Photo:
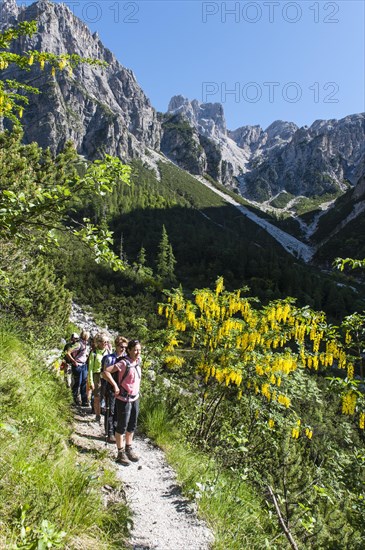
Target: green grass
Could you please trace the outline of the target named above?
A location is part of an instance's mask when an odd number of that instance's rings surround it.
[[[270,201],[270,205],[276,208],[284,208],[294,197],[295,196],[291,194],[286,192],[287,191],[282,191],[280,194]]]
[[[69,442],[72,429],[69,403],[70,397],[61,380],[39,362],[32,360],[23,337],[21,339],[0,320],[0,515],[1,519],[0,538],[0,547],[29,549],[38,548],[68,548],[99,549],[124,548],[128,530],[129,513],[123,502],[108,508],[102,501],[102,486],[106,484],[119,485],[113,473],[107,469],[106,463],[86,454],[80,455]]]

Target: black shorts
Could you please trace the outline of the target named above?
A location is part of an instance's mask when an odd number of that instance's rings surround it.
[[[137,422],[139,411],[139,399],[132,402],[125,402],[119,399],[116,399],[116,413],[117,419],[116,432],[122,435],[126,432],[134,432],[137,426]]]

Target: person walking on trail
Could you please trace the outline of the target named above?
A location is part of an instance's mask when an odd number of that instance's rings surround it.
[[[115,399],[114,388],[110,383],[106,381],[106,377],[104,373],[106,368],[112,366],[126,356],[126,352],[128,343],[128,339],[118,334],[115,339],[115,350],[114,352],[103,357],[102,362],[102,377],[105,378],[101,380],[102,388],[104,388],[105,410],[105,433],[107,437],[107,443],[116,443],[115,434]],[[113,373],[113,377],[116,383],[118,383],[117,378],[117,373]]]
[[[87,366],[88,346],[89,332],[82,330],[79,339],[65,354],[66,360],[70,362],[72,366],[72,374],[73,378],[72,391],[74,403],[76,406],[78,403],[78,397],[79,391],[81,396],[81,406],[88,406],[87,392],[86,388],[87,378]]]
[[[110,350],[109,345],[109,337],[104,333],[98,333],[94,339],[95,346],[90,352],[88,359],[88,384],[93,396],[93,406],[95,414],[95,418],[96,422],[100,422],[101,418],[100,393],[101,385],[101,366],[103,357],[108,354]]]
[[[66,387],[71,388],[72,386],[72,365],[70,361],[66,356],[67,351],[72,348],[79,339],[79,335],[76,333],[72,333],[69,341],[65,345],[63,349],[61,368],[63,372],[65,381]]]
[[[141,378],[141,343],[137,340],[130,340],[127,346],[127,355],[113,365],[106,368],[104,372],[106,379],[114,388],[116,400],[116,409],[117,423],[115,435],[118,452],[116,461],[126,466],[130,464],[130,461],[136,462],[140,459],[133,450],[132,443],[135,430],[137,426],[137,422],[139,410],[139,393]],[[113,379],[112,373],[117,373],[117,382]]]

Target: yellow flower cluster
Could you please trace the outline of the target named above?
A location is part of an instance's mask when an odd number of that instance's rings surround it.
[[[303,344],[306,333],[307,327],[304,323],[299,323],[298,320],[295,324],[294,331],[294,338],[299,342],[297,343]]]
[[[10,111],[12,107],[12,105],[7,99],[6,95],[0,95],[0,113],[3,113],[7,111]]]
[[[168,356],[165,358],[165,362],[168,367],[179,367],[183,365],[184,363],[184,359],[175,355],[170,355],[172,356]]]
[[[247,331],[237,336],[236,344],[237,348],[244,350],[250,351],[254,350],[256,346],[260,345],[263,341],[262,336],[259,332],[247,332]],[[240,323],[237,328],[242,326]]]
[[[215,293],[216,291],[216,296],[217,296],[223,292],[224,288],[224,286],[223,277],[220,277],[217,281],[216,288]]]
[[[296,426],[292,428],[292,438],[297,439],[299,438],[300,434],[301,421],[299,419]],[[305,429],[305,434],[307,438],[311,440],[313,436],[313,432],[311,428],[307,427]]]
[[[297,369],[297,362],[295,358],[288,354],[284,355],[279,354],[275,354],[271,357],[271,361],[268,356],[268,360],[271,364],[271,372],[281,372],[285,374],[289,374]]]
[[[165,348],[165,351],[169,352],[174,350],[179,344],[179,342],[174,335],[167,344]]]
[[[350,331],[346,331],[345,336],[345,342],[347,345],[351,343],[352,339],[352,337],[350,333],[348,332]]]
[[[275,425],[275,424],[274,420],[270,418],[268,421],[268,425],[270,429],[273,429]]]
[[[363,430],[364,430],[365,426],[365,414],[364,412],[360,414],[359,423],[359,428]]]
[[[349,379],[353,379],[354,375],[354,368],[353,364],[349,363],[347,365],[347,378]]]
[[[282,404],[284,406],[288,409],[291,403],[290,399],[286,396],[282,394],[280,394],[277,399],[278,403]]]
[[[259,376],[263,376],[265,373],[265,371],[261,364],[256,364],[255,367],[256,372]]]
[[[180,320],[175,317],[173,317],[172,322],[174,328],[178,331],[185,332],[186,328],[186,324],[185,322]]]
[[[272,396],[271,397],[270,385],[266,383],[261,386],[261,393],[266,397],[268,401],[270,401]]]
[[[197,368],[205,373],[205,381],[206,383],[211,376],[216,379],[218,383],[222,384],[223,383],[227,386],[231,383],[237,385],[235,386],[240,386],[242,382],[242,375],[239,373],[228,368],[216,368],[218,367],[208,365],[204,363],[199,363]]]
[[[59,69],[62,70],[66,67],[67,63],[68,62],[64,59],[61,59],[60,63],[59,61]]]
[[[289,314],[291,311],[291,307],[289,303],[281,304],[283,303],[278,303],[270,309],[267,313],[267,318],[271,326],[275,326],[276,322],[280,323],[281,322],[285,323],[288,320]]]
[[[310,338],[313,342],[313,352],[315,353],[319,351],[320,344],[323,338],[323,331],[316,333],[315,332],[312,339],[311,334],[310,332]]]
[[[306,359],[306,364],[309,369],[313,368],[316,370],[318,370],[319,363],[319,359],[318,356],[308,356]]]
[[[332,353],[322,353],[319,355],[319,359],[322,365],[326,367],[328,366],[332,366],[334,357]]]
[[[346,364],[346,355],[344,351],[339,347],[338,343],[333,340],[329,340],[326,344],[326,353],[325,355],[329,356],[331,362],[328,364],[332,365],[333,359],[339,359],[339,367],[341,368],[345,368]],[[322,361],[323,365],[324,364],[326,363]]]
[[[196,320],[195,313],[191,305],[192,304],[187,304],[186,310],[186,314],[187,320],[192,326],[195,326]]]
[[[349,393],[345,394],[342,398],[342,413],[345,414],[350,415],[354,415],[355,411],[356,403],[357,400],[355,392],[351,391]]]
[[[221,340],[225,338],[230,335],[232,331],[239,330],[242,328],[242,322],[237,319],[226,319],[219,328],[217,332],[217,338]]]

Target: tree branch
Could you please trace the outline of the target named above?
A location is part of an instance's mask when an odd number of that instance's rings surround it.
[[[271,486],[268,485],[267,487],[275,508],[279,521],[280,524],[291,546],[294,550],[298,550],[298,547],[285,522],[283,518],[275,495],[271,487]]]

